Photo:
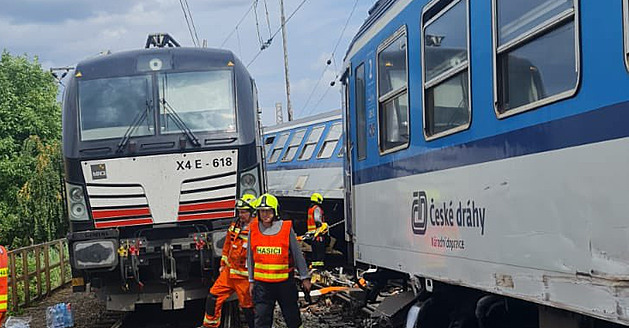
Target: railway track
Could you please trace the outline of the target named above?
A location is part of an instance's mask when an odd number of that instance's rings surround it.
[[[204,309],[204,301],[186,302],[186,309],[171,311],[164,311],[158,306],[138,306],[135,312],[122,312],[106,311],[101,314],[90,327],[99,328],[195,328],[200,326]],[[337,328],[380,327],[375,320],[370,317],[369,305],[365,308],[348,292],[331,293],[317,297],[314,303],[307,306],[303,300],[301,309],[304,328]],[[237,301],[226,303],[223,312],[223,328],[245,328],[246,324],[241,319]],[[274,328],[285,328],[279,306],[276,310]]]
[[[138,306],[134,312],[127,312],[107,311],[101,314],[90,327],[93,328],[195,328],[201,325],[203,310],[203,306],[202,302],[190,302],[186,304],[186,309],[171,311],[164,311],[158,306]],[[241,328],[235,326],[225,328]]]
[[[121,328],[123,321],[127,314],[120,312],[106,311],[98,318],[96,320],[92,327],[97,328]]]
[[[157,306],[138,307],[135,312],[129,313],[107,311],[102,314],[91,327],[96,328],[193,328],[200,327],[203,307],[200,301],[198,305],[193,303],[184,310],[174,311],[163,311]],[[335,296],[322,297],[314,304],[302,309],[302,318],[304,322],[304,328],[341,328],[376,327],[365,314],[357,315],[350,302]],[[224,318],[223,328],[246,328],[239,315],[237,302],[231,302],[223,311]],[[284,328],[283,320],[278,306],[275,316],[276,320],[274,327],[279,328]]]
[[[186,308],[181,310],[163,311],[160,306],[147,306],[137,307],[136,311],[125,316],[119,326],[110,326],[114,328],[194,328],[200,326],[202,322],[202,318],[204,311],[203,306],[203,302],[200,301],[186,302]]]

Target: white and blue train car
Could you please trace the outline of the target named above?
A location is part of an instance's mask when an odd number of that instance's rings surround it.
[[[264,140],[266,159],[266,168],[269,192],[277,196],[280,201],[282,214],[287,218],[293,220],[297,234],[306,233],[306,219],[311,195],[316,192],[322,194],[324,201],[322,205],[328,223],[333,224],[344,219],[344,197],[343,164],[344,149],[343,128],[341,110],[332,111],[264,128]],[[337,225],[330,231],[336,242],[333,247],[345,253],[345,240],[342,225]]]
[[[348,49],[345,61],[346,108],[345,119],[349,153],[345,164],[351,173],[348,226],[354,246],[354,260],[420,279],[423,301],[418,326],[445,327],[471,321],[470,327],[595,327],[611,324],[629,325],[629,150],[629,20],[626,1],[560,0],[431,0],[379,0]]]

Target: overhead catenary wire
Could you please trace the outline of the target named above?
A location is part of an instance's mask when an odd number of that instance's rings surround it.
[[[222,43],[221,42],[220,48],[222,48],[233,35],[239,27],[244,21],[256,4],[257,0],[254,0],[247,10],[240,19],[236,25],[226,37]]]
[[[246,67],[248,68],[249,66],[255,62],[255,61],[264,50],[268,48],[275,37],[281,31],[282,27],[286,25],[292,18],[302,7],[308,0],[302,0],[302,1],[293,12],[289,15],[284,24],[279,27],[270,37],[268,41],[266,43],[267,46],[261,48],[254,56],[249,62]]]
[[[242,49],[240,37],[239,32],[239,28],[238,30],[237,28],[236,33],[238,44],[239,52],[239,56],[242,57]]]
[[[312,90],[304,105],[301,109],[303,116],[307,116],[315,109],[316,109],[330,89],[334,84],[330,84],[327,89],[324,93],[324,95],[316,104],[312,109],[308,111],[306,110],[315,92],[318,88],[325,75],[329,68],[329,64],[333,63],[335,72],[338,72],[338,68],[336,63],[335,56],[337,50],[348,26],[351,19],[357,7],[358,1],[359,0],[355,0],[352,8],[347,18],[339,36],[334,46],[330,56],[318,80]]]
[[[346,21],[337,41],[333,49],[331,57],[334,59],[334,56],[339,45],[352,17],[357,7],[358,1],[359,0],[355,0],[354,4],[350,13]]]
[[[264,2],[265,11],[267,26],[269,37],[270,39],[271,35],[271,27],[269,13],[268,9],[267,0],[263,0]]]
[[[184,2],[186,6],[190,20],[194,33],[196,40],[197,46],[200,46],[200,43],[197,31],[196,26],[194,22],[192,13],[191,11],[187,0],[184,0]]]
[[[307,107],[309,105],[310,101],[312,98],[319,85],[323,79],[325,75],[326,72],[328,71],[329,65],[326,65],[315,85],[311,91],[305,103],[301,108],[302,111],[304,111]]]
[[[184,17],[192,40],[192,42],[194,46],[198,46],[197,40],[195,38],[192,26],[191,27],[191,23],[188,17],[188,13],[184,4],[184,0],[179,0]]]
[[[284,27],[301,8],[308,0],[303,0],[298,6],[289,16],[286,20],[285,24],[284,25]],[[281,29],[283,26],[280,26],[271,36],[270,38],[273,39],[281,30]]]
[[[348,26],[350,21],[354,14],[358,4],[358,0],[355,0],[355,1],[342,30],[336,43],[333,49],[331,56],[332,63],[334,64],[335,70],[338,73],[338,69],[335,56],[338,48]]]
[[[328,93],[332,88],[331,84],[325,91],[324,93],[320,98],[313,108],[317,108],[323,100],[327,95]]]
[[[258,15],[257,8],[258,8],[259,0],[255,0],[255,16],[257,36],[258,36],[260,47],[261,50],[265,49],[270,46],[272,39],[271,35],[272,35],[271,29],[270,20],[268,9],[267,0],[264,0],[264,4],[266,20],[267,27],[268,33],[268,38],[265,42],[262,38],[260,30]]]
[[[257,35],[260,46],[262,46],[263,42],[264,42],[260,33],[260,28],[258,14],[258,6],[259,0],[254,0],[254,14],[255,18],[256,30]]]

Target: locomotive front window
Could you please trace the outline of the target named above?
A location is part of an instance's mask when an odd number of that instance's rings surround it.
[[[150,76],[136,76],[134,77],[106,78],[91,80],[82,80],[78,82],[79,107],[80,115],[80,133],[82,141],[96,140],[122,137],[132,125],[136,125],[130,136],[145,136],[154,134],[154,117],[151,102]]]
[[[228,70],[218,70],[216,71],[176,73],[161,74],[158,79],[160,111],[160,131],[165,134],[172,133],[180,133],[181,129],[176,122],[180,119],[192,132],[236,132],[236,125],[235,104],[232,77],[232,72]]]

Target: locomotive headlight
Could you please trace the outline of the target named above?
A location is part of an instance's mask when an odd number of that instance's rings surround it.
[[[256,183],[256,179],[254,175],[250,173],[248,173],[241,176],[241,183],[243,187],[251,187]]]
[[[86,212],[86,206],[80,203],[76,203],[71,206],[71,214],[73,218],[80,218],[84,217]]]
[[[250,194],[256,196],[256,197],[260,195],[260,185],[258,177],[258,166],[256,166],[244,172],[240,176],[240,196],[246,194]]]
[[[73,201],[78,202],[82,200],[83,198],[83,192],[82,188],[78,187],[71,187],[70,190],[69,195],[70,193],[70,197]]]
[[[66,183],[66,195],[67,207],[69,212],[69,216],[70,220],[75,221],[85,221],[89,220],[89,215],[87,209],[87,205],[86,200],[84,194],[84,190],[82,186]]]

